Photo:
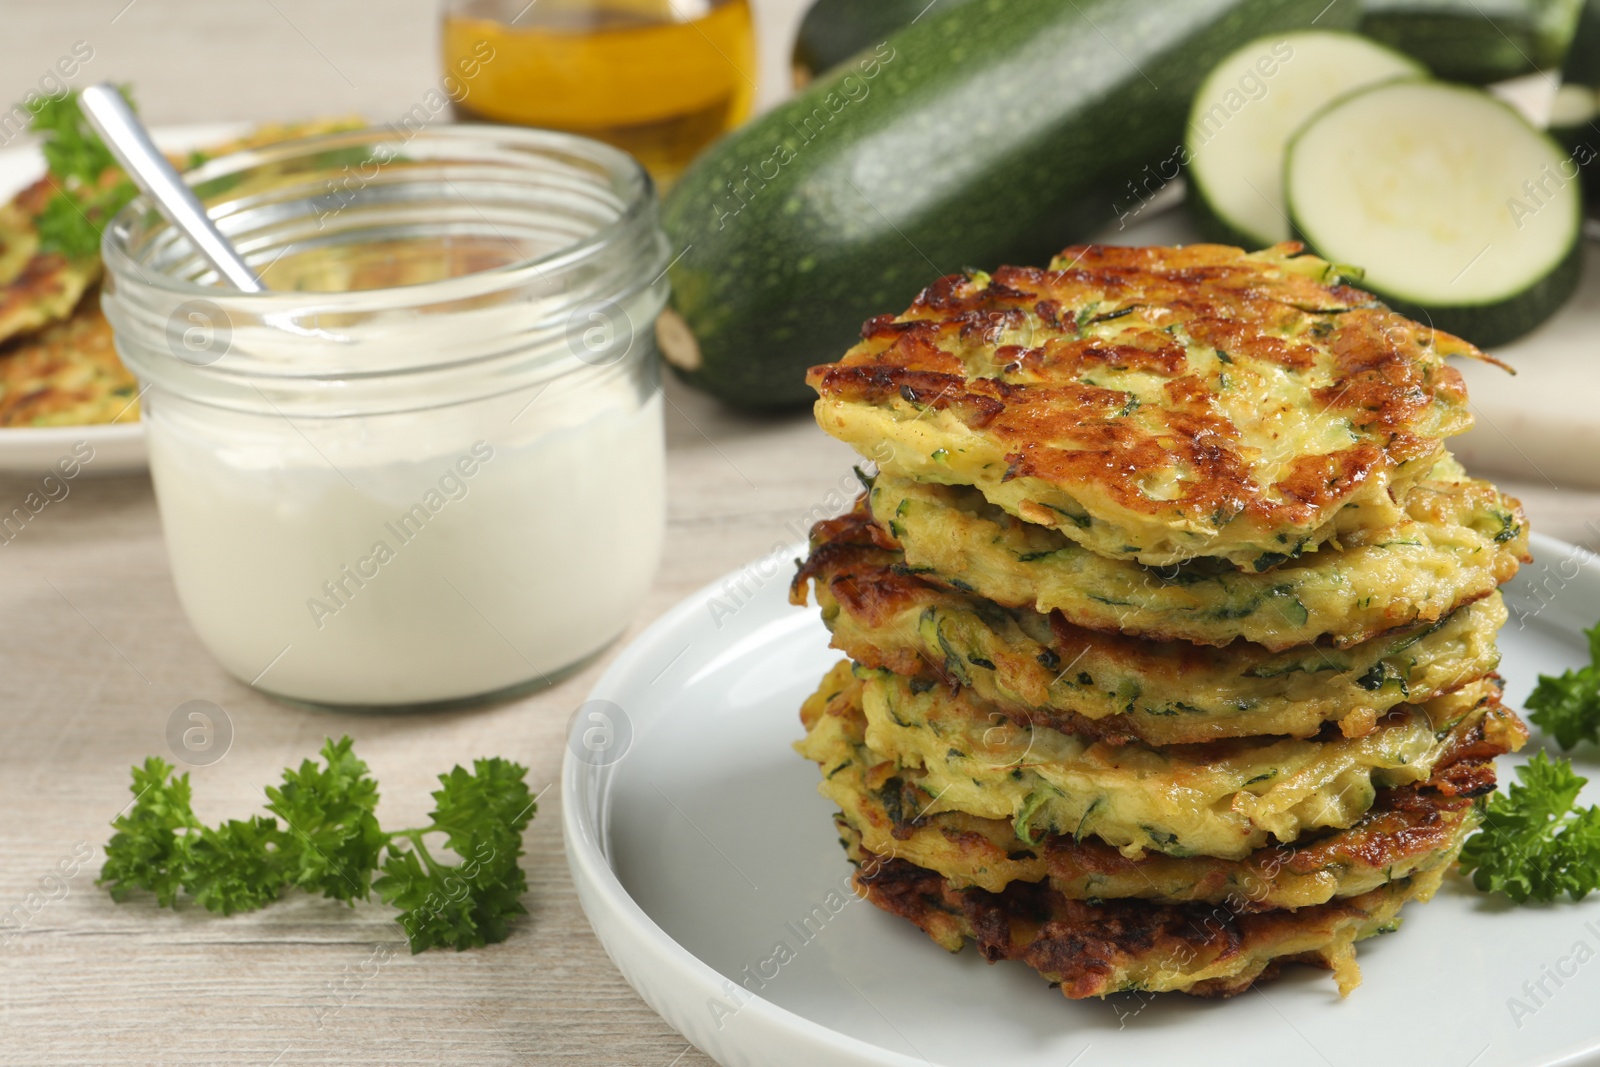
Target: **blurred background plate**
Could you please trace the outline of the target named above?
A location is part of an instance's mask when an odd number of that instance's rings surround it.
[[[40,476],[54,469],[58,461],[82,454],[84,444],[92,448],[92,458],[82,464],[82,474],[89,477],[125,474],[143,471],[147,464],[143,424],[134,422],[86,426],[0,428],[0,472],[26,476]]]
[[[92,477],[140,472],[146,467],[144,430],[140,423],[47,427],[0,427],[0,473],[41,476],[64,457],[71,456],[81,441],[93,448],[93,458],[83,464],[83,475]],[[153,131],[158,145],[165,151],[180,152],[228,141],[249,131],[251,125],[239,123],[220,124],[213,123],[164,127]],[[0,150],[0,202],[8,199],[43,175],[46,163],[35,145]]]

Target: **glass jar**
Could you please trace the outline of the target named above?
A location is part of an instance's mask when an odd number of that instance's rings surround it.
[[[652,325],[665,300],[667,252],[650,179],[631,158],[610,147],[563,134],[500,127],[358,130],[213,159],[191,177],[213,217],[270,288],[259,295],[223,289],[189,244],[139,199],[107,228],[105,305],[122,359],[140,380],[150,465],[178,596],[203,645],[235,676],[277,697],[313,704],[391,708],[482,698],[552,681],[584,662],[627,626],[657,569],[664,526],[663,428]]]
[[[460,117],[564,130],[596,138],[631,152],[663,183],[671,182],[702,148],[749,116],[756,90],[755,32],[748,0],[516,0],[443,0],[441,38],[445,85]]]

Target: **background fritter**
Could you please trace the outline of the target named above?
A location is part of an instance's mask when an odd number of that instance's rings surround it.
[[[45,176],[22,190],[0,208],[0,427],[79,425],[137,421],[137,381],[121,364],[111,343],[111,330],[100,310],[98,285],[103,268],[98,254],[74,259],[42,248],[35,220],[58,191],[54,178]],[[362,126],[360,119],[344,118],[264,125],[204,153],[179,153],[169,157],[176,167],[192,167],[204,158]],[[109,188],[121,179],[120,171],[111,167],[101,175],[101,184]]]
[[[92,289],[72,316],[37,333],[0,346],[0,427],[79,425],[137,421],[139,415],[137,379],[120,363],[114,348],[111,329],[100,309],[98,290]]]
[[[0,209],[0,342],[32,332],[67,318],[80,303],[86,291],[98,281],[102,267],[98,255],[74,261],[58,252],[41,251],[34,220],[57,190],[50,178],[43,178],[22,190]]]

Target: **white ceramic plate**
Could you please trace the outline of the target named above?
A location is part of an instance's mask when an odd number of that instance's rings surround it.
[[[84,443],[93,449],[93,458],[82,466],[84,476],[116,475],[141,471],[147,466],[143,427],[138,423],[84,426],[0,428],[0,472],[25,475],[41,475],[52,469],[62,457],[82,457]],[[160,128],[151,132],[159,147],[167,151],[183,151],[219,143],[238,136],[250,127],[245,124],[195,124]],[[36,145],[30,144],[0,151],[0,202],[8,199],[44,174],[46,164]]]
[[[817,770],[789,749],[801,733],[796,709],[837,658],[815,609],[789,606],[785,590],[797,550],[751,565],[693,596],[658,621],[614,662],[574,720],[563,772],[563,815],[569,863],[585,910],[611,957],[644,999],[692,1042],[727,1067],[939,1064],[954,1067],[1185,1063],[1188,1067],[1273,1062],[1363,1066],[1376,1060],[1443,1067],[1600,1063],[1600,899],[1516,909],[1452,876],[1432,903],[1410,907],[1401,932],[1360,945],[1363,986],[1342,1002],[1326,972],[1302,968],[1228,1002],[1123,994],[1104,1001],[1069,1002],[1021,964],[986,965],[972,949],[950,957],[913,927],[847,894],[848,867],[831,824],[832,805],[816,793]],[[1580,630],[1600,617],[1600,564],[1591,553],[1535,535],[1536,562],[1505,589],[1513,616],[1502,635],[1508,699],[1520,702],[1541,674],[1586,661]],[[1590,745],[1572,755],[1580,772],[1596,776],[1600,754]],[[1600,802],[1600,782],[1585,799]]]

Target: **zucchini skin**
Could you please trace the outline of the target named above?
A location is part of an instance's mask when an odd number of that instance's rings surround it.
[[[1574,294],[1580,281],[1583,263],[1583,243],[1580,226],[1574,231],[1574,240],[1563,258],[1541,278],[1518,293],[1496,302],[1472,305],[1422,305],[1386,292],[1362,279],[1352,279],[1351,284],[1371,292],[1394,311],[1416,321],[1459,337],[1482,349],[1500,346],[1527,334],[1547,320]],[[1291,199],[1290,216],[1294,238],[1316,252],[1316,243],[1300,228]]]
[[[1422,62],[1439,78],[1481,85],[1559,66],[1571,43],[1581,0],[1515,0],[1487,6],[1479,0],[1365,0],[1360,32]]]
[[[680,257],[671,269],[672,307],[695,340],[691,355],[682,343],[664,345],[680,377],[737,406],[762,408],[798,406],[815,398],[803,379],[807,367],[834,358],[852,343],[868,316],[905,305],[934,278],[971,266],[1040,261],[1116,217],[1116,204],[1136,203],[1133,185],[1147,165],[1155,168],[1181,151],[1190,96],[1216,62],[1242,44],[1265,33],[1326,23],[1355,6],[1316,0],[1075,0],[976,0],[928,15],[887,40],[869,77],[864,57],[824,76],[794,98],[713,145],[678,182],[664,203],[663,223]]]
[[[1549,132],[1579,165],[1582,178],[1586,210],[1592,217],[1600,212],[1600,0],[1586,0],[1562,74],[1562,83],[1581,86],[1588,89],[1596,100],[1597,110],[1591,114],[1589,121],[1567,126],[1552,126]]]
[[[1587,0],[1580,15],[1562,72],[1562,82],[1574,82],[1600,89],[1600,0]]]
[[[1483,305],[1423,306],[1373,290],[1389,307],[1403,315],[1464,339],[1481,348],[1488,349],[1508,343],[1528,333],[1551,317],[1575,292],[1580,280],[1583,258],[1582,238],[1574,241],[1564,258],[1542,278],[1523,291],[1502,301]]]
[[[795,87],[802,88],[821,74],[833,69],[860,52],[869,50],[897,31],[917,20],[928,7],[928,0],[815,0],[803,16],[792,55]],[[970,0],[939,0],[940,6],[953,6]]]

